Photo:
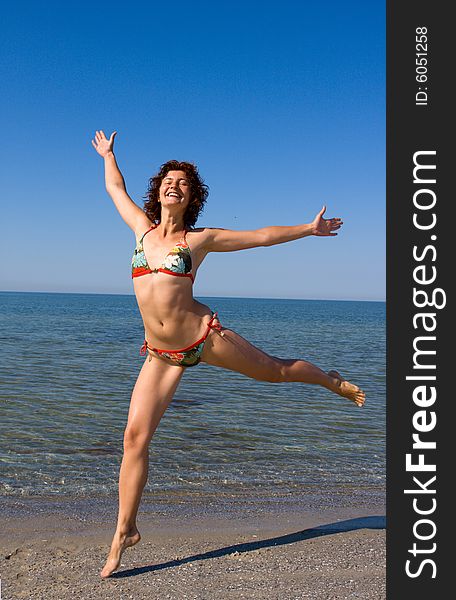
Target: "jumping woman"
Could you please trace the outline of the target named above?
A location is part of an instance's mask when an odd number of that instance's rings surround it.
[[[158,174],[150,179],[147,199],[142,209],[130,198],[113,152],[115,132],[107,139],[103,131],[97,131],[91,145],[104,159],[106,188],[122,218],[135,234],[136,244],[132,261],[133,286],[144,325],[145,337],[139,353],[146,356],[132,393],[124,439],[124,452],[119,475],[119,506],[117,524],[109,555],[100,575],[105,579],[118,569],[123,551],[141,540],[135,521],[142,494],[148,476],[149,443],[176,390],[185,370],[201,362],[238,372],[257,380],[271,382],[298,382],[320,385],[361,407],[365,400],[365,393],[355,385],[347,381],[336,371],[324,371],[305,360],[276,358],[267,354],[230,329],[223,327],[213,310],[193,297],[193,283],[198,269],[209,252],[227,252],[278,244],[310,236],[334,236],[343,223],[340,218],[324,219],[325,206],[311,223],[292,226],[271,226],[249,231],[237,231],[219,228],[194,227],[206,201],[208,190],[194,165],[187,162],[170,161],[162,165]]]

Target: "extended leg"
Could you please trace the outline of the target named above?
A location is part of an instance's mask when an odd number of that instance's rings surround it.
[[[223,329],[223,338],[216,332],[212,332],[207,339],[202,355],[202,362],[239,372],[247,376],[261,381],[278,382],[300,382],[320,385],[350,400],[359,406],[363,406],[366,394],[355,385],[347,381],[336,371],[325,372],[311,363],[300,359],[283,359],[269,355],[253,345],[232,330]]]
[[[149,443],[162,417],[173,397],[184,371],[183,367],[171,366],[163,361],[155,358],[150,361],[146,358],[133,390],[130,405],[127,424],[124,435],[124,453],[119,476],[119,509],[116,529],[107,561],[101,573],[101,577],[107,577],[119,567],[121,555],[124,549],[137,543],[140,539],[140,535],[136,525],[136,517],[142,494],[148,475]]]

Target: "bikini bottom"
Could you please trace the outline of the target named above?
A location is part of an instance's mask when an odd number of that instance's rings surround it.
[[[206,339],[212,329],[219,331],[221,336],[223,336],[222,327],[220,323],[214,325],[213,322],[217,317],[217,312],[211,311],[212,317],[208,323],[206,331],[202,338],[193,343],[192,345],[182,349],[174,350],[168,350],[151,347],[145,339],[144,342],[140,349],[140,355],[146,355],[147,350],[157,353],[162,356],[173,361],[178,365],[185,367],[196,366],[200,361]],[[149,355],[149,362],[152,358],[152,355]]]

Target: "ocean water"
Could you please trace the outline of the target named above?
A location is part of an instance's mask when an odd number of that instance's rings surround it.
[[[334,368],[367,391],[367,405],[362,409],[322,388],[298,383],[269,383],[252,380],[240,374],[202,364],[187,370],[151,442],[147,493],[186,492],[239,494],[250,491],[269,493],[300,493],[314,489],[330,491],[345,490],[383,491],[385,476],[385,304],[380,302],[353,302],[199,297],[201,301],[217,312],[222,323],[270,354],[284,358],[304,358],[327,370]],[[116,493],[122,450],[122,441],[131,392],[144,358],[138,354],[144,337],[142,323],[134,295],[65,294],[0,292],[0,496],[111,496]]]

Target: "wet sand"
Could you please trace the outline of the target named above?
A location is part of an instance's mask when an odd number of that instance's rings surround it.
[[[169,510],[166,500],[146,502],[137,519],[142,538],[138,545],[125,551],[120,569],[110,578],[103,580],[98,576],[107,556],[114,529],[113,503],[80,504],[76,501],[54,501],[46,504],[34,499],[4,504],[0,544],[0,574],[2,581],[2,600],[25,599],[61,600],[72,599],[174,599],[239,599],[280,600],[304,599],[321,600],[359,598],[363,600],[385,599],[385,514],[383,506],[336,506],[321,508],[277,501],[273,503],[240,501],[226,505],[214,498],[215,505],[182,501]]]

